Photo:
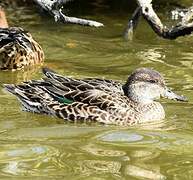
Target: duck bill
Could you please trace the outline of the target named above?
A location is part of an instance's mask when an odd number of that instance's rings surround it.
[[[165,98],[173,100],[187,102],[188,100],[186,97],[179,95],[176,94],[170,90],[166,88],[164,93],[163,96]]]

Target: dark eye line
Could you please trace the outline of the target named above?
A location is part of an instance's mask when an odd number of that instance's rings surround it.
[[[157,83],[157,81],[155,80],[147,80],[147,82],[153,83]]]
[[[148,82],[154,84],[158,83],[159,85],[159,81],[155,79],[139,79],[136,81],[143,82]]]

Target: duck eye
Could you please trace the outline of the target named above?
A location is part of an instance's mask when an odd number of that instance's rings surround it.
[[[153,83],[157,83],[157,81],[155,80],[150,80],[147,82]]]

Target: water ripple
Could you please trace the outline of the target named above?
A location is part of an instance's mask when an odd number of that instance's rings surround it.
[[[193,140],[192,135],[181,134],[170,132],[160,132],[134,131],[136,132],[128,131],[114,131],[112,132],[107,132],[96,137],[99,143],[107,143],[113,145],[123,146],[138,147],[158,148],[161,150],[169,150],[171,154],[172,153],[178,152],[178,154],[185,153],[189,154],[192,152],[193,146]]]
[[[39,168],[45,163],[49,163],[52,161],[52,157],[57,156],[59,152],[58,151],[57,149],[49,146],[42,146],[37,144],[30,144],[32,145],[26,144],[28,145],[15,145],[9,146],[11,145],[5,145],[1,146],[0,154],[0,158],[1,172],[4,173],[12,175],[17,175],[17,176],[34,174],[37,170],[37,168]]]
[[[88,144],[88,145],[81,147],[81,149],[91,154],[97,156],[99,156],[104,157],[102,156],[111,157],[116,157],[125,156],[126,154],[126,152],[119,150],[114,150],[103,147],[98,146],[95,144]]]

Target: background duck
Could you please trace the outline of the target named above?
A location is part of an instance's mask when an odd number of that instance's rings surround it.
[[[3,70],[16,70],[23,69],[24,67],[42,63],[44,59],[44,54],[42,49],[40,45],[32,38],[31,34],[18,27],[8,27],[8,25],[5,13],[2,7],[0,7],[0,69]]]
[[[186,101],[185,97],[177,95],[168,89],[165,85],[163,77],[156,71],[146,68],[142,68],[138,69],[131,74],[123,86],[121,83],[110,80],[98,79],[75,79],[62,76],[57,74],[51,70],[44,68],[43,73],[47,76],[42,80],[33,80],[20,85],[5,85],[5,88],[10,92],[18,97],[22,104],[24,110],[39,113],[53,115],[69,121],[95,121],[106,124],[128,125],[150,121],[160,120],[164,119],[165,115],[164,109],[160,103],[155,101],[161,97],[163,97],[180,101]]]

